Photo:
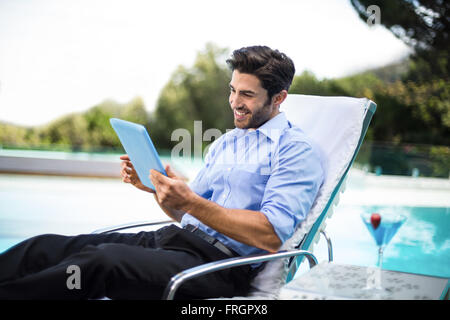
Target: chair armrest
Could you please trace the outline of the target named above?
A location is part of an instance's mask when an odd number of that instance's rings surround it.
[[[158,222],[152,221],[146,221],[136,222],[118,225],[116,226],[112,226],[95,230],[95,231],[91,232],[91,234],[95,234],[108,233],[117,231],[122,230],[138,227],[149,226],[165,224],[174,223],[176,222],[173,220],[166,220],[164,221],[156,221]]]
[[[174,297],[177,290],[184,281],[203,275],[213,272],[229,268],[250,264],[269,261],[277,259],[303,255],[306,256],[309,262],[310,268],[314,267],[317,263],[317,259],[311,252],[297,249],[296,250],[284,251],[268,254],[261,254],[244,257],[238,257],[221,260],[208,263],[182,271],[172,277],[163,294],[163,299],[168,300],[173,300]]]

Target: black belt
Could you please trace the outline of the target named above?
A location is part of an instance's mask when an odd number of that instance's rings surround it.
[[[214,246],[225,254],[230,257],[235,257],[239,255],[232,250],[228,248],[218,240],[199,229],[198,226],[194,226],[194,225],[189,224],[183,227],[183,228],[190,232],[194,233],[195,234],[210,244]]]

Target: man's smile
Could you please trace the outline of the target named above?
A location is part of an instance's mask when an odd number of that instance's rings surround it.
[[[234,115],[236,120],[240,121],[245,119],[247,115],[248,114],[251,112],[245,111],[243,110],[239,111],[236,109],[234,109]]]

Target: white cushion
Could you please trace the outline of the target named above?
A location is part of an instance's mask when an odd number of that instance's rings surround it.
[[[358,144],[362,130],[366,110],[370,100],[363,98],[337,97],[327,97],[290,94],[281,106],[281,111],[286,113],[287,118],[291,123],[300,127],[312,140],[322,155],[325,172],[325,180],[305,220],[300,224],[292,237],[284,243],[280,250],[287,250],[294,249],[309,231],[314,223],[324,210],[334,190],[343,176],[353,156]],[[265,267],[252,282],[252,288],[250,296],[263,296],[276,299],[281,286],[285,284],[288,271],[288,259],[279,259],[267,263]]]

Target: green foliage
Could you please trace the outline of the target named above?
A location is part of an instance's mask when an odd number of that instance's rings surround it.
[[[69,115],[56,120],[40,130],[38,134],[41,140],[42,144],[47,145],[66,145],[71,146],[73,150],[77,150],[81,149],[86,142],[85,140],[86,138],[84,134],[87,128],[86,123],[81,115],[77,114]]]
[[[22,127],[9,124],[0,123],[0,144],[6,147],[15,147],[53,149],[60,149],[76,151],[91,151],[100,150],[123,149],[117,137],[109,122],[110,117],[117,117],[126,120],[144,124],[148,123],[148,117],[142,99],[138,97],[126,104],[122,105],[110,100],[107,100],[91,108],[83,113],[77,113],[66,115],[51,122],[47,125],[36,127]]]
[[[171,78],[160,94],[155,111],[152,115],[149,126],[152,137],[158,148],[171,149],[178,141],[171,141],[171,133],[178,128],[187,129],[193,137],[194,121],[202,121],[202,132],[210,128],[216,128],[223,132],[227,129],[233,128],[233,117],[228,102],[229,91],[228,84],[230,80],[230,72],[226,66],[217,61],[224,61],[227,50],[219,48],[211,44],[207,44],[206,49],[198,54],[193,68],[186,68],[181,66],[172,74]]]
[[[26,144],[26,140],[27,128],[15,126],[15,125],[4,123],[0,123],[0,145]]]
[[[359,15],[362,20],[366,21],[372,12],[367,12],[367,8],[372,5],[377,5],[380,9],[381,16],[380,23],[383,25],[396,36],[408,45],[417,50],[434,51],[448,50],[449,32],[449,23],[448,16],[450,8],[450,2],[441,0],[351,0],[352,5]]]
[[[448,177],[450,169],[450,105],[450,84],[448,80],[438,78],[422,82],[416,82],[405,80],[404,68],[393,68],[400,72],[396,75],[388,76],[385,69],[381,72],[375,70],[337,79],[328,79],[318,80],[311,72],[304,72],[300,75],[296,76],[290,89],[290,93],[330,96],[340,96],[367,97],[377,103],[377,110],[366,135],[366,141],[389,142],[382,145],[374,144],[370,146],[370,151],[364,151],[364,160],[368,162],[373,169],[377,166],[382,166],[384,174],[411,174],[413,168],[418,168],[422,174],[440,177]],[[412,144],[442,145],[436,149],[422,150],[420,154],[412,153],[406,154],[399,145]]]
[[[430,158],[432,161],[432,170],[434,176],[443,177],[449,177],[450,165],[450,148],[443,146],[431,146]]]
[[[397,80],[393,82],[386,82],[382,80],[372,72],[366,72],[338,79],[330,79],[318,80],[311,72],[304,72],[299,76],[295,77],[289,93],[333,96],[337,95],[359,97],[366,97],[376,102],[378,107],[369,129],[369,137],[379,141],[392,141],[398,143],[415,143],[445,145],[450,145],[450,82],[444,79],[437,79],[427,82],[421,83]]]
[[[313,73],[306,71],[294,77],[290,93],[330,96],[342,96],[367,97],[377,103],[377,110],[366,135],[366,141],[376,141],[368,147],[363,147],[358,158],[369,163],[372,168],[376,165],[382,165],[384,173],[411,174],[412,169],[418,167],[422,173],[433,176],[448,177],[450,160],[450,84],[447,77],[438,76],[434,72],[436,66],[440,66],[442,73],[448,67],[445,53],[441,52],[439,61],[428,62],[423,56],[419,58],[415,57],[395,64],[336,79],[318,79]],[[142,99],[138,97],[125,104],[107,100],[82,113],[69,115],[59,118],[45,126],[29,128],[0,123],[0,144],[7,146],[67,148],[75,150],[123,149],[109,122],[110,117],[116,117],[146,125],[155,144],[160,151],[170,149],[180,141],[170,141],[173,131],[180,128],[187,129],[194,138],[194,121],[202,121],[202,133],[211,128],[219,129],[223,133],[228,129],[233,128],[233,116],[228,103],[230,72],[224,63],[228,51],[208,43],[204,51],[199,53],[192,67],[179,66],[161,92],[155,110],[148,116]],[[437,146],[432,148],[416,147],[424,144]],[[400,146],[415,145],[406,151]]]
[[[135,97],[137,98],[132,99],[129,103],[125,105],[123,109],[119,112],[118,116],[129,121],[142,124],[142,125],[146,125],[148,120],[148,115],[146,110],[145,109],[144,101],[139,97]]]
[[[426,156],[422,156],[422,164],[428,160],[432,160],[433,166],[431,175],[437,176],[448,177],[450,169],[450,91],[448,53],[449,43],[449,18],[450,2],[439,0],[350,0],[362,21],[366,21],[372,12],[367,12],[367,8],[372,5],[377,5],[380,9],[381,16],[380,23],[406,44],[413,49],[413,53],[408,60],[408,67],[399,78],[386,82],[375,91],[373,100],[377,102],[378,108],[373,120],[371,127],[374,139],[380,141],[393,141],[395,144],[409,142],[442,145],[433,147],[425,152]],[[428,171],[429,165],[422,168]]]
[[[325,95],[332,96],[345,95],[345,90],[339,86],[335,80],[331,79],[332,80],[326,79],[321,81],[316,78],[314,74],[308,71],[305,71],[299,76],[294,77],[289,93],[298,93],[314,95]]]
[[[366,22],[371,12],[367,12],[367,8],[372,5],[377,5],[380,9],[381,16],[380,23],[393,33],[397,37],[414,50],[414,54],[411,57],[411,64],[406,79],[418,82],[428,81],[437,78],[448,78],[450,67],[448,63],[449,33],[450,28],[449,24],[450,20],[449,16],[450,6],[450,1],[434,0],[351,0],[352,5],[362,20]]]

